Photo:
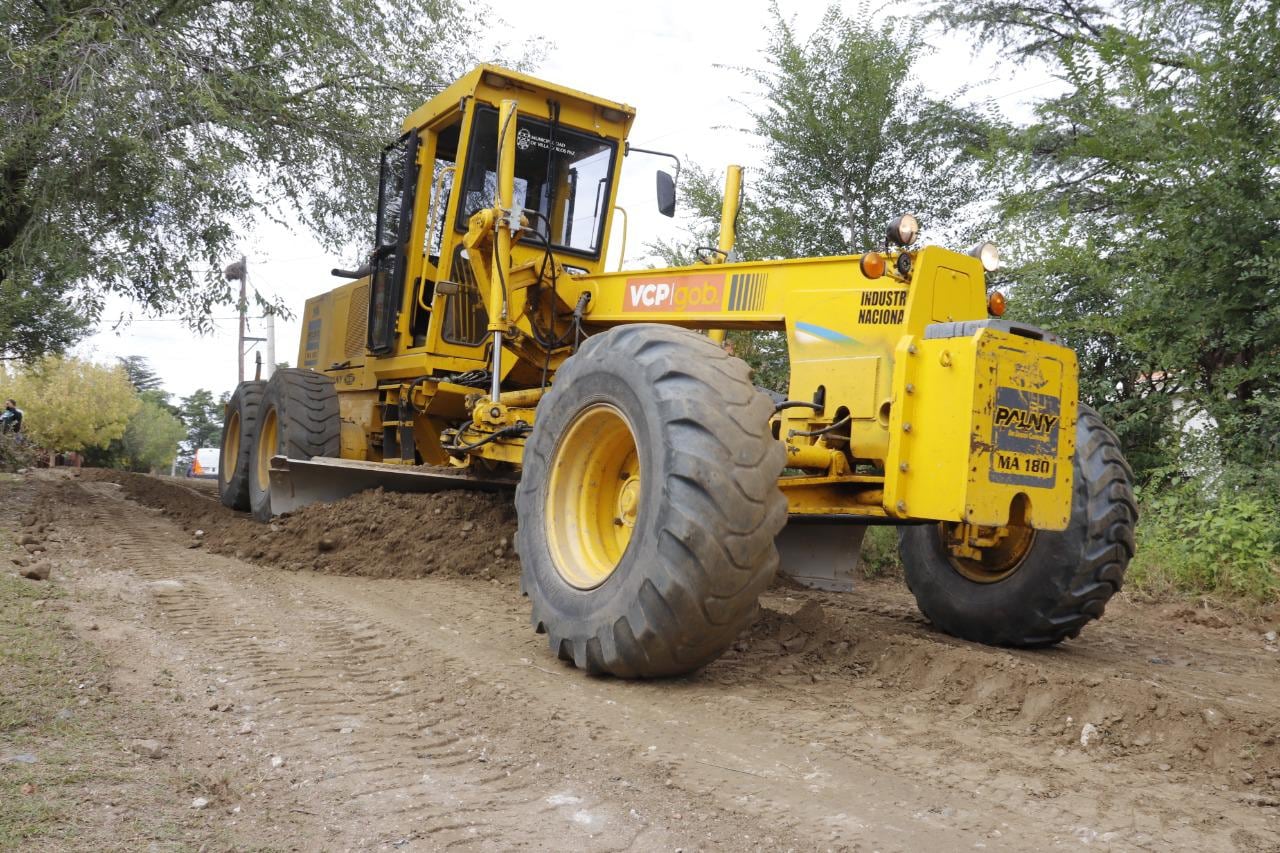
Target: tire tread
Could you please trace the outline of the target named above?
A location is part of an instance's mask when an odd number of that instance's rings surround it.
[[[655,677],[687,673],[713,660],[734,641],[756,611],[757,598],[774,576],[778,561],[774,539],[786,520],[786,501],[776,484],[786,459],[769,430],[770,403],[751,385],[749,368],[702,335],[668,326],[635,323],[589,338],[560,371],[540,407],[573,405],[575,380],[604,358],[625,358],[640,366],[666,433],[676,437],[667,448],[666,506],[657,533],[658,565],[650,567],[634,601],[621,614],[598,620],[562,621],[539,597],[539,581],[529,567],[535,546],[526,519],[534,517],[543,484],[524,476],[517,491],[517,509],[522,521],[515,540],[523,561],[523,586],[533,602],[532,623],[547,635],[552,652],[571,650],[570,657],[580,669],[624,677]],[[531,438],[525,468],[545,471],[551,456]]]
[[[1087,623],[1101,617],[1110,598],[1121,588],[1126,568],[1135,551],[1134,529],[1139,515],[1132,488],[1132,471],[1121,450],[1118,439],[1093,409],[1081,404],[1077,432],[1077,476],[1084,475],[1084,489],[1077,489],[1072,513],[1085,513],[1084,536],[1079,563],[1069,575],[1060,579],[1055,593],[1027,603],[1015,623],[992,624],[988,619],[956,617],[950,603],[935,601],[918,574],[929,570],[908,564],[905,578],[923,614],[946,632],[978,642],[1019,647],[1043,647],[1076,637]],[[937,529],[931,526],[901,532],[904,544],[909,536],[920,536]]]

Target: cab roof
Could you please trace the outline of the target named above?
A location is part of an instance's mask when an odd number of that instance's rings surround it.
[[[472,98],[496,106],[504,99],[518,100],[521,113],[547,118],[549,109],[546,102],[549,98],[560,103],[562,120],[584,129],[593,129],[603,134],[625,138],[635,117],[635,109],[627,104],[598,97],[492,64],[481,64],[455,81],[429,101],[412,112],[405,120],[402,131],[407,132],[433,123],[443,116],[456,113],[464,98]]]

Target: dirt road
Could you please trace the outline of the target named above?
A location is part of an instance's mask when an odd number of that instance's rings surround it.
[[[1280,851],[1280,653],[1262,636],[1271,626],[1187,607],[1113,603],[1106,619],[1060,649],[1025,653],[974,646],[934,633],[897,584],[873,583],[844,596],[778,588],[766,595],[759,620],[728,655],[691,678],[648,684],[586,677],[556,660],[530,628],[508,537],[511,518],[496,497],[466,531],[464,498],[372,495],[259,527],[220,507],[204,485],[128,479],[123,487],[87,473],[77,478],[48,474],[22,482],[27,527],[43,531],[57,582],[72,591],[71,619],[114,661],[116,688],[145,698],[174,762],[223,781],[203,820],[239,845],[283,849],[549,849],[1162,850]],[[384,578],[342,576],[359,565]],[[393,577],[406,564],[423,577]]]

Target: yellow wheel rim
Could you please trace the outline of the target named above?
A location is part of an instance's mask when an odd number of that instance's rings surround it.
[[[604,583],[616,569],[628,545],[639,515],[642,493],[641,474],[634,432],[624,415],[611,404],[595,404],[578,413],[560,440],[553,456],[546,503],[546,535],[555,568],[565,581],[577,589],[590,590]]]
[[[239,459],[239,451],[241,423],[239,411],[233,411],[230,416],[224,429],[224,448],[220,462],[221,477],[224,484],[229,483],[234,475]]]
[[[269,473],[269,466],[270,458],[277,453],[278,443],[278,423],[277,414],[275,408],[270,408],[265,413],[259,432],[257,444],[257,468],[256,472],[259,489],[264,492],[269,491],[270,486]]]

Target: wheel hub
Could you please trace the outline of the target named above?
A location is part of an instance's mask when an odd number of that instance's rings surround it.
[[[949,561],[954,569],[969,580],[979,583],[993,583],[1006,579],[1018,570],[1034,542],[1035,529],[1021,524],[1004,527],[985,527],[963,523],[942,523],[941,528],[943,542],[947,549]]]
[[[638,511],[640,495],[640,479],[636,476],[629,476],[619,491],[617,506],[617,523],[630,528],[634,528]]]

